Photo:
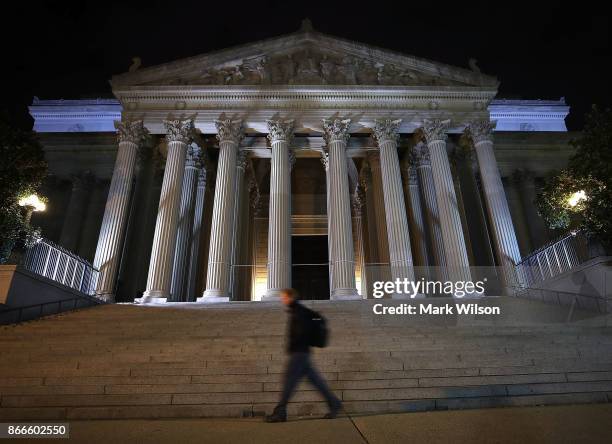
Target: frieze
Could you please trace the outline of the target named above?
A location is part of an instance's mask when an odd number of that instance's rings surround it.
[[[309,45],[307,47],[283,53],[274,53],[274,55],[259,55],[231,62],[215,67],[207,67],[196,73],[190,73],[161,80],[156,80],[144,84],[167,85],[371,85],[424,86],[452,86],[467,85],[458,81],[427,74],[404,68],[396,64],[369,60],[351,55],[320,51]]]

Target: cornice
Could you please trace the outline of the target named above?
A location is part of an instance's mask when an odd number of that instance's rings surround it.
[[[280,107],[299,104],[303,107],[319,108],[328,103],[336,106],[351,105],[367,106],[372,100],[377,102],[369,106],[376,106],[382,102],[387,103],[397,102],[400,107],[424,101],[432,109],[438,109],[441,104],[427,103],[432,100],[447,101],[473,101],[479,103],[474,105],[474,109],[485,110],[496,94],[496,88],[476,87],[408,87],[358,86],[331,86],[327,87],[317,86],[241,86],[237,87],[217,86],[199,87],[195,86],[153,86],[149,87],[129,87],[113,91],[123,105],[127,109],[159,103],[176,106],[196,104],[202,107],[210,108],[225,104],[243,104],[247,107],[259,107],[263,106]]]
[[[362,132],[361,127],[370,127],[376,119],[388,117],[404,119],[400,132],[411,132],[425,119],[449,117],[456,123],[487,118],[498,121],[497,131],[526,132],[567,132],[564,121],[569,108],[561,101],[493,100],[486,109],[476,110],[482,104],[490,101],[494,91],[478,88],[439,87],[433,88],[364,87],[346,86],[305,87],[295,86],[258,88],[240,87],[188,87],[161,87],[131,88],[117,93],[122,95],[123,104],[116,99],[80,100],[34,100],[29,112],[35,120],[34,129],[40,133],[85,132],[99,133],[114,132],[113,121],[124,118],[143,119],[153,134],[164,134],[161,122],[169,115],[188,110],[195,116],[196,126],[204,133],[215,133],[213,122],[223,113],[245,117],[245,127],[258,132],[267,133],[266,120],[272,118],[280,110],[286,117],[296,119],[296,129],[317,129],[322,118],[328,118],[338,112],[356,119],[356,132]]]

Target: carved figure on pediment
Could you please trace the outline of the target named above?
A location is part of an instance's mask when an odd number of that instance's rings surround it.
[[[283,76],[281,82],[285,83],[292,84],[296,74],[296,63],[291,54],[288,54],[286,61],[282,64],[283,70]]]
[[[349,85],[357,84],[356,72],[357,68],[356,60],[351,57],[344,57],[341,64],[339,66],[339,71],[343,74],[344,78],[344,82]]]
[[[310,84],[314,84],[321,83],[322,79],[319,71],[319,67],[309,51],[307,51],[299,55],[298,62],[296,81],[298,83]]]
[[[375,67],[377,71],[377,83],[380,84],[384,84],[385,75],[384,71],[385,67],[385,65],[380,63],[376,63]]]
[[[336,78],[337,64],[333,61],[328,58],[325,54],[323,58],[319,63],[320,67],[321,76],[325,84],[335,84]]]
[[[267,59],[265,56],[257,60],[254,72],[256,72],[259,77],[259,80],[260,84],[268,84],[270,80],[269,77],[269,73],[267,67]]]
[[[378,83],[378,70],[374,64],[370,62],[362,61],[357,60],[356,69],[356,83],[359,84],[372,85]]]
[[[245,79],[245,75],[243,74],[241,65],[238,65],[234,67],[229,76],[229,83],[232,84],[242,84],[244,79]]]

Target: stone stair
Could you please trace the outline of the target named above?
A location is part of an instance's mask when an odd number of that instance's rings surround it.
[[[277,303],[233,303],[204,307],[194,304],[160,306],[106,305],[12,326],[0,327],[0,420],[37,420],[123,418],[225,417],[252,416],[269,412],[278,400],[285,357],[283,352],[286,316]],[[344,404],[347,412],[355,414],[427,410],[569,403],[611,402],[612,398],[612,331],[607,317],[593,317],[587,313],[573,313],[574,322],[566,323],[564,310],[537,302],[509,298],[501,300],[506,315],[493,319],[489,317],[434,317],[376,316],[371,313],[374,301],[331,302],[325,301],[308,303],[327,317],[332,331],[330,347],[315,350],[314,360]],[[304,382],[288,408],[292,415],[321,415],[327,409],[316,391]]]

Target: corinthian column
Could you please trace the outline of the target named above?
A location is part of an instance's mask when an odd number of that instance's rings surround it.
[[[268,137],[270,141],[272,151],[269,214],[268,249],[268,268],[267,293],[263,299],[268,300],[278,299],[282,289],[291,287],[291,174],[289,146],[293,133],[294,120],[268,120],[268,126],[269,132]]]
[[[424,222],[420,196],[417,172],[416,167],[404,159],[402,167],[405,193],[408,201],[408,219],[415,262],[419,267],[426,267],[428,263],[427,258],[427,251]]]
[[[442,280],[446,279],[446,259],[444,253],[444,243],[440,223],[440,219],[433,176],[432,171],[429,151],[425,143],[420,141],[413,147],[411,155],[413,164],[416,168],[417,175],[421,186],[421,190],[424,206],[424,219],[429,237],[431,249],[430,254],[431,262],[428,264],[437,267],[437,273],[438,279]]]
[[[516,182],[519,188],[524,208],[524,212],[527,220],[527,224],[530,234],[530,238],[533,249],[541,248],[549,239],[546,227],[534,204],[537,193],[534,174],[526,170],[518,170],[516,173]]]
[[[171,300],[177,302],[186,301],[187,278],[189,266],[189,249],[193,225],[196,196],[196,190],[198,171],[198,167],[201,151],[198,146],[191,145],[187,152],[183,181],[179,214],[177,236],[171,285]]]
[[[81,234],[82,224],[85,216],[86,204],[89,201],[90,189],[93,177],[89,171],[81,175],[76,175],[72,177],[72,188],[69,203],[65,215],[59,243],[63,247],[72,252],[77,252],[77,245]]]
[[[469,261],[459,213],[458,204],[446,148],[447,135],[446,131],[450,123],[450,120],[424,120],[423,131],[429,152],[434,185],[439,214],[440,224],[449,278],[454,281],[471,281],[471,276],[469,266]]]
[[[384,199],[384,195],[380,153],[379,151],[371,151],[367,153],[367,161],[369,166],[371,195],[372,199],[370,208],[372,215],[372,219],[377,239],[376,246],[376,261],[378,264],[376,274],[377,280],[386,281],[390,279],[390,270],[386,267],[390,261],[385,209]]]
[[[331,200],[330,191],[329,166],[329,152],[324,148],[321,152],[321,159],[320,159],[325,171],[326,183],[326,203],[328,248],[328,274],[329,282],[333,281],[332,272],[332,267],[334,255],[332,249],[333,245],[331,241],[332,237],[333,227],[330,209]],[[331,283],[330,285],[330,291],[331,289]]]
[[[353,233],[354,249],[356,261],[356,266],[355,275],[357,288],[363,300],[367,298],[366,291],[367,286],[366,281],[364,254],[363,229],[362,217],[364,202],[365,204],[365,192],[359,184],[352,195],[351,205],[353,222]]]
[[[230,276],[230,287],[232,300],[243,300],[241,295],[237,294],[240,288],[237,281],[241,275],[241,270],[240,263],[241,257],[240,253],[241,249],[241,243],[244,227],[244,221],[241,217],[241,210],[243,206],[244,182],[244,178],[247,161],[247,151],[239,151],[237,155],[236,172],[235,198],[233,222],[234,225],[233,230],[234,235],[232,241],[232,248]]]
[[[194,134],[194,124],[192,120],[168,120],[163,122],[167,133],[166,138],[168,149],[154,235],[146,289],[140,302],[164,301],[169,297],[172,277],[172,269],[177,239],[177,230],[182,189],[188,145],[192,142]]]
[[[108,301],[114,301],[114,295],[117,272],[128,216],[128,209],[133,182],[134,168],[138,149],[143,142],[148,133],[144,127],[142,121],[129,121],[119,122],[114,122],[117,132],[119,145],[99,237],[93,266],[100,270],[96,291],[97,296]]]
[[[324,137],[329,153],[329,205],[333,231],[331,233],[332,250],[333,255],[332,266],[331,299],[360,299],[355,285],[355,264],[351,226],[351,212],[346,155],[346,150],[349,134],[350,119],[331,118],[323,120]]]
[[[219,155],[212,220],[207,277],[206,282],[206,289],[202,297],[198,298],[199,302],[209,303],[229,301],[229,275],[231,260],[232,237],[235,196],[237,151],[243,135],[242,120],[223,119],[215,121],[219,143]]]
[[[199,264],[202,226],[204,211],[205,199],[208,174],[205,161],[200,163],[200,168],[198,173],[195,204],[191,238],[189,268],[186,301],[190,302],[196,300],[196,295],[197,275],[200,269]],[[206,159],[202,156],[202,160]]]
[[[394,281],[398,279],[414,281],[413,264],[405,203],[403,195],[401,176],[397,151],[397,144],[398,130],[401,120],[382,119],[375,121],[374,134],[379,146],[384,200],[391,270],[391,276]]]
[[[494,247],[499,265],[502,267],[502,273],[506,286],[516,285],[516,279],[513,266],[520,261],[521,257],[515,232],[501,178],[499,172],[493,150],[492,132],[495,127],[495,122],[484,120],[470,123],[465,130],[473,142],[477,157],[486,204],[487,211],[494,240]]]

